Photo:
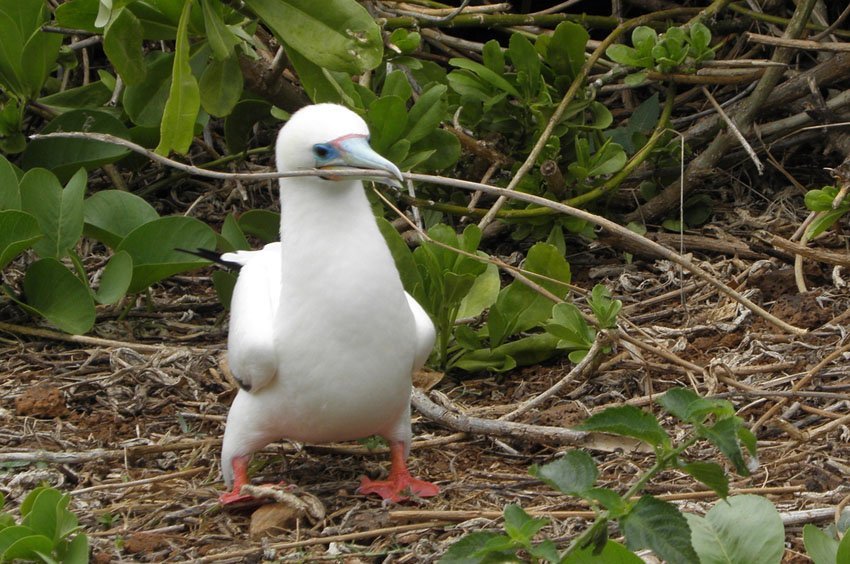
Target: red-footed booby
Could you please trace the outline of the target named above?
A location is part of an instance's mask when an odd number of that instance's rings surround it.
[[[222,470],[225,484],[233,489],[219,497],[223,504],[246,500],[239,490],[249,482],[247,471],[252,454],[274,440],[285,439],[314,443],[359,439],[377,434],[389,441],[392,463],[388,480],[376,481],[363,477],[358,492],[398,502],[412,495],[425,498],[440,493],[437,485],[413,478],[405,465],[411,442],[410,403],[412,373],[423,366],[434,344],[435,330],[431,320],[419,304],[404,291],[395,263],[376,223],[360,178],[334,176],[330,171],[326,177],[280,178],[281,242],[267,245],[262,250],[227,253],[221,257],[242,267],[232,296],[227,354],[230,369],[241,385],[227,417],[222,453]],[[278,170],[330,169],[343,166],[363,169],[363,178],[370,178],[369,171],[387,171],[401,181],[400,169],[370,148],[368,127],[356,113],[335,104],[320,104],[299,109],[281,129],[275,146]]]

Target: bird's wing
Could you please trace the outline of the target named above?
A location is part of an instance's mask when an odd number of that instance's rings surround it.
[[[272,243],[257,251],[238,251],[234,253],[226,253],[228,261],[239,263],[241,267],[231,300],[230,323],[228,342],[228,360],[231,371],[245,390],[254,392],[268,385],[276,375],[278,365],[274,345],[274,322],[280,298],[281,274],[280,243]]]
[[[414,372],[422,368],[428,359],[435,343],[436,333],[434,325],[429,316],[418,302],[408,293],[405,294],[410,308],[413,314],[416,328],[416,355],[413,368]]]

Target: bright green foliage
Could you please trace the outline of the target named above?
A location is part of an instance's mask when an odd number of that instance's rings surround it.
[[[680,72],[693,72],[694,67],[704,61],[714,59],[714,50],[710,47],[711,32],[704,24],[697,22],[688,28],[672,27],[660,35],[652,28],[645,26],[636,27],[632,33],[632,46],[617,44],[609,46],[605,54],[613,61],[620,64],[641,69],[656,70],[663,73]],[[646,78],[646,72],[642,71],[626,77],[626,82],[633,85],[639,84]]]
[[[658,402],[672,415],[693,426],[687,435],[676,444],[651,413],[627,405],[611,408],[590,417],[576,429],[631,437],[651,445],[656,453],[656,463],[643,473],[625,494],[595,485],[599,474],[592,457],[583,451],[571,451],[549,464],[531,466],[529,473],[560,492],[585,499],[598,514],[594,523],[561,555],[548,540],[530,541],[544,524],[540,519],[533,520],[539,527],[527,525],[532,534],[520,542],[516,524],[508,525],[508,510],[516,523],[519,508],[510,505],[505,508],[505,534],[481,532],[466,536],[450,548],[443,561],[477,563],[503,561],[518,561],[518,550],[525,550],[539,561],[593,563],[639,562],[634,554],[607,538],[607,522],[616,520],[630,550],[649,548],[665,561],[689,563],[724,562],[773,562],[777,551],[781,557],[783,529],[770,502],[755,496],[728,498],[732,505],[720,502],[705,518],[683,514],[672,504],[646,494],[633,501],[649,480],[661,472],[673,468],[684,470],[725,498],[728,492],[728,481],[721,467],[714,463],[685,460],[683,453],[698,440],[705,438],[704,429],[711,422],[722,444],[742,443],[739,432],[743,424],[728,402],[701,398],[688,389],[671,389]],[[723,553],[735,556],[725,560],[715,560],[713,555]],[[740,517],[736,510],[751,512],[748,517]],[[532,518],[522,513],[530,524]],[[764,522],[764,531],[758,528]]]
[[[814,564],[836,564],[850,562],[850,537],[845,530],[838,541],[835,537],[837,533],[835,525],[831,525],[824,531],[811,524],[806,524],[803,529],[803,538],[807,554],[812,560]]]
[[[76,516],[67,509],[70,500],[70,496],[50,487],[40,487],[31,491],[23,501],[20,508],[21,520],[19,525],[11,514],[0,511],[0,557],[0,562],[25,561],[41,562],[47,564],[59,563],[66,564],[86,564],[89,560],[88,538],[80,530]],[[5,499],[0,493],[0,509],[2,511]]]
[[[777,564],[783,560],[785,531],[781,519],[771,502],[764,497],[752,495],[738,495],[718,502],[704,517],[692,514],[685,514],[692,532],[691,540],[702,564],[732,564],[742,562],[750,564]]]
[[[808,209],[819,213],[809,227],[807,233],[808,239],[814,239],[830,228],[850,210],[850,200],[843,198],[837,205],[833,204],[839,192],[839,188],[832,186],[828,186],[821,189],[811,190],[806,193],[805,200],[805,204]]]

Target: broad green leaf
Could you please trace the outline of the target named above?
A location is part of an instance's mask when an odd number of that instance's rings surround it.
[[[500,76],[504,74],[505,70],[505,57],[501,46],[497,40],[491,39],[484,44],[482,51],[482,56],[484,65],[493,72]]]
[[[415,151],[421,151],[424,147],[434,152],[421,162],[421,166],[424,168],[437,171],[445,169],[453,165],[458,161],[461,151],[460,142],[456,136],[450,132],[442,129],[434,129],[426,137],[415,144],[411,149]]]
[[[814,564],[834,564],[837,562],[836,558],[839,542],[814,525],[810,524],[806,524],[803,529],[803,539],[807,554]]]
[[[25,40],[14,20],[4,12],[0,10],[0,29],[4,29],[3,38],[0,42],[0,83],[20,97],[25,98],[27,94],[21,77],[22,73],[22,53]]]
[[[110,259],[102,273],[98,289],[94,294],[94,298],[98,303],[108,305],[116,303],[125,296],[132,280],[133,272],[133,262],[131,256],[127,253],[123,251],[114,254]]]
[[[539,85],[541,78],[541,62],[538,54],[529,40],[523,35],[519,33],[513,33],[510,38],[508,51],[512,64],[517,72],[517,81],[521,86],[525,85],[524,92],[527,97],[535,96],[539,89]]]
[[[0,155],[0,210],[20,209],[21,205],[21,201],[18,178],[13,165],[2,155]]]
[[[280,214],[266,210],[256,209],[243,213],[238,219],[238,225],[245,234],[253,235],[259,238],[266,243],[280,240]]]
[[[666,433],[652,414],[629,405],[609,408],[597,414],[593,415],[575,428],[579,430],[611,433],[635,438],[656,447],[670,443]]]
[[[225,309],[230,309],[231,300],[234,288],[238,277],[233,273],[222,270],[215,270],[212,275],[213,285],[219,300]]]
[[[566,21],[558,24],[547,47],[546,54],[546,60],[556,73],[572,79],[578,74],[585,61],[585,47],[589,37],[587,30],[579,24]]]
[[[625,535],[628,547],[633,550],[648,548],[653,550],[661,559],[670,562],[700,564],[700,559],[691,544],[691,531],[685,518],[673,504],[644,494],[628,514],[620,520],[620,525]],[[748,560],[744,559],[735,561],[751,564]],[[778,546],[783,547],[781,541]]]
[[[133,260],[133,278],[127,293],[136,293],[142,291],[151,285],[177,273],[207,265],[208,261],[177,251],[178,248],[191,249],[201,248],[212,249],[216,244],[216,235],[209,226],[194,218],[179,216],[168,216],[147,223],[130,232],[116,248],[116,252],[125,251],[130,254]]]
[[[394,95],[380,97],[370,104],[366,119],[370,134],[370,143],[377,153],[383,154],[399,139],[407,128],[408,118],[405,102],[402,98]]]
[[[840,209],[828,212],[821,212],[810,225],[807,234],[809,239],[813,239],[816,238],[831,227],[848,212],[846,209]]]
[[[558,303],[552,310],[552,322],[546,325],[546,331],[560,339],[559,347],[563,349],[589,349],[596,337],[596,332],[587,323],[576,306],[570,303]]]
[[[83,200],[87,178],[84,170],[80,169],[71,179],[63,189],[54,175],[43,169],[33,169],[26,173],[21,180],[22,209],[36,218],[44,238],[33,245],[34,250],[42,257],[62,258],[74,247],[82,234],[83,226]]]
[[[258,122],[272,120],[271,112],[272,106],[266,100],[248,99],[237,103],[225,119],[224,130],[225,142],[229,151],[236,153],[243,151],[248,147],[254,126]]]
[[[498,89],[508,93],[516,98],[521,98],[519,91],[506,79],[486,66],[469,59],[461,58],[453,58],[448,61],[452,66],[465,69],[472,72],[485,82]]]
[[[246,250],[250,249],[250,245],[236,219],[233,214],[228,214],[223,223],[221,230],[221,234],[229,247],[225,251]]]
[[[561,492],[566,494],[580,496],[594,485],[598,477],[598,470],[590,455],[583,451],[577,450],[572,450],[554,461],[542,466],[533,465],[529,470],[530,474],[546,483]]]
[[[130,9],[121,9],[106,27],[103,38],[103,48],[113,66],[127,85],[138,84],[145,80],[146,69],[143,50],[143,40],[140,22]]]
[[[850,562],[850,535],[848,535],[846,529],[839,544],[836,555],[836,563],[843,563]]]
[[[334,103],[355,106],[352,99],[346,100],[347,94],[343,91],[342,87],[335,79],[334,73],[316,64],[290,46],[286,51],[292,64],[307,95],[313,103]],[[345,80],[350,81],[348,75],[344,75]]]
[[[23,560],[36,561],[44,561],[40,554],[50,554],[53,547],[53,542],[45,536],[37,534],[23,537],[11,544],[0,556],[5,561]]]
[[[27,90],[28,97],[32,99],[37,98],[49,73],[54,70],[60,47],[63,39],[61,35],[39,30],[32,34],[26,42],[21,55],[22,59],[21,67],[22,71],[21,79]]]
[[[46,318],[52,324],[63,331],[73,334],[83,334],[90,330],[95,320],[95,308],[89,288],[60,262],[53,258],[45,258],[31,264],[25,275],[23,285],[26,303],[17,302],[26,310]]]
[[[74,29],[78,29],[88,31],[92,33],[99,33],[103,30],[95,26],[100,4],[99,0],[69,0],[58,5],[54,13],[56,25]]]
[[[160,127],[171,84],[171,75],[174,64],[175,58],[173,53],[163,53],[159,51],[153,51],[145,57],[146,76],[144,81],[138,84],[126,86],[123,96],[123,106],[129,117],[136,125],[147,127]]]
[[[261,19],[278,38],[315,64],[328,70],[357,74],[374,68],[381,63],[383,52],[383,43],[379,28],[367,10],[354,0],[326,0],[319,2],[312,0],[245,0],[245,5]]]
[[[644,564],[643,560],[624,546],[614,541],[608,540],[600,552],[596,553],[596,547],[592,545],[584,548],[580,548],[566,556],[560,562],[560,564]]]
[[[439,564],[470,564],[487,561],[482,558],[486,555],[495,555],[496,550],[491,550],[494,548],[493,541],[497,541],[503,539],[508,541],[508,545],[503,548],[511,548],[510,539],[496,533],[487,531],[474,532],[465,536],[451,546],[441,559]],[[510,562],[513,560],[507,559],[495,560],[495,562]]]
[[[60,92],[42,97],[38,99],[38,103],[47,107],[59,114],[61,114],[75,109],[90,108],[95,109],[104,106],[110,99],[113,91],[101,80],[85,85],[67,89]]]
[[[95,193],[84,201],[84,231],[86,235],[102,242],[113,249],[119,245],[122,239],[135,229],[146,223],[156,220],[159,216],[155,209],[143,199],[128,192],[117,190],[106,190]]]
[[[63,564],[88,564],[89,560],[89,545],[87,536],[84,534],[77,534],[68,544],[66,549],[61,556],[61,560]]]
[[[214,116],[221,117],[230,114],[242,95],[243,87],[243,76],[236,56],[234,55],[224,60],[212,59],[204,70],[199,83],[201,105],[205,111]]]
[[[234,57],[234,47],[239,43],[239,39],[234,34],[226,25],[223,18],[223,3],[211,0],[201,0],[201,5],[203,13],[206,36],[215,58],[220,61],[225,61]]]
[[[722,498],[727,498],[729,491],[729,481],[722,467],[715,463],[695,461],[683,465],[680,468],[702,483],[709,487]]]
[[[785,533],[781,518],[771,502],[761,496],[751,495],[740,495],[721,500],[703,517],[691,514],[685,514],[691,530],[691,539],[702,564],[735,564],[745,562],[749,564],[779,564],[783,557]]]
[[[833,210],[833,202],[838,193],[837,188],[829,186],[822,189],[810,190],[805,194],[804,201],[807,208],[812,211],[816,211],[825,212]]]
[[[396,47],[402,54],[408,54],[412,53],[418,48],[421,43],[421,36],[418,32],[409,30],[402,28],[397,28],[390,35],[389,44]]]
[[[498,268],[495,264],[488,264],[486,270],[478,276],[467,294],[461,301],[457,314],[457,319],[463,319],[476,317],[482,313],[487,308],[494,304],[498,296],[500,288],[500,280]]]
[[[27,170],[38,167],[50,169],[63,183],[82,167],[92,170],[106,164],[116,162],[130,153],[129,149],[110,143],[86,139],[56,138],[35,139],[27,145],[22,158],[22,167]],[[130,137],[128,130],[120,121],[107,112],[90,109],[70,110],[55,118],[44,127],[41,133],[45,134],[60,131],[76,131],[104,133],[126,139]]]
[[[377,217],[377,224],[391,252],[405,290],[422,303],[428,303],[424,294],[423,282],[412,254],[407,244],[391,223],[382,217]]]
[[[749,474],[740,446],[737,432],[742,423],[737,417],[731,417],[720,420],[711,427],[701,427],[699,434],[707,439],[721,451],[734,465],[738,473],[745,476]]]
[[[35,535],[35,531],[28,527],[17,525],[11,525],[0,530],[0,558],[1,560],[6,549],[17,541],[23,538]]]
[[[381,97],[393,96],[397,96],[406,102],[412,96],[412,88],[408,79],[404,72],[399,70],[394,70],[386,76],[381,92]]]
[[[31,505],[22,507],[21,511],[22,519],[21,524],[31,528],[37,532],[55,541],[59,539],[58,515],[68,506],[69,497],[52,488],[40,488]]]
[[[30,247],[42,237],[42,232],[35,217],[28,213],[18,210],[2,210],[0,214],[0,271],[4,268],[23,251]]]
[[[160,141],[155,152],[165,155],[173,150],[179,153],[186,153],[193,139],[195,122],[200,108],[200,97],[199,88],[189,63],[190,47],[187,29],[193,2],[188,2],[184,4],[178,28],[171,84],[168,99],[165,106],[160,132]]]
[[[518,505],[514,504],[509,504],[505,506],[503,513],[504,517],[505,530],[508,536],[526,546],[530,544],[532,539],[542,528],[548,524],[549,520],[545,518],[536,518],[529,515]]]
[[[412,144],[424,138],[437,128],[447,113],[447,103],[444,95],[447,89],[446,85],[434,85],[421,95],[410,111],[408,117],[409,128],[405,135],[406,139]]]

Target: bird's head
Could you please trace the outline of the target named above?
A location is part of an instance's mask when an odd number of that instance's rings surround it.
[[[404,180],[397,166],[373,150],[369,144],[369,132],[365,121],[354,112],[340,105],[326,103],[307,106],[295,112],[280,131],[276,145],[276,161],[279,170],[334,169],[344,167],[362,169],[364,174],[358,178],[369,179],[395,186]],[[392,178],[370,175],[369,171],[385,171],[391,174]],[[330,173],[322,178],[328,180],[338,180],[343,178]]]

